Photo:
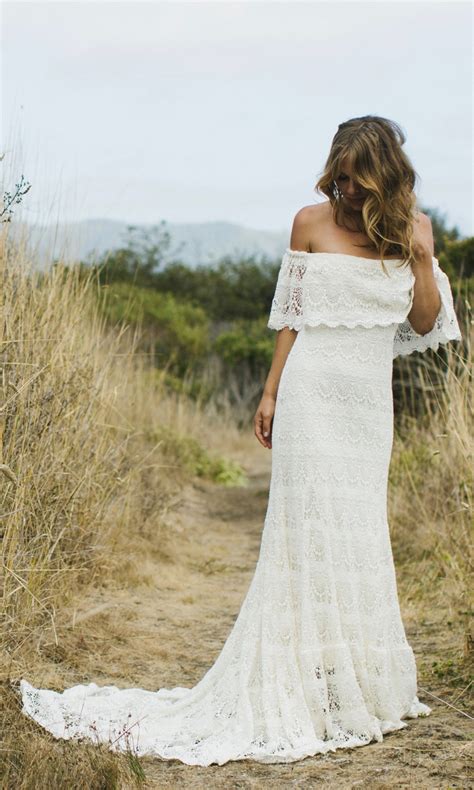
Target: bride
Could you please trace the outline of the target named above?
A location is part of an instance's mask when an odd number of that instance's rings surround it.
[[[272,467],[268,503],[255,572],[234,624],[214,664],[194,687],[147,689],[78,684],[61,692],[33,687],[25,678],[19,683],[24,712],[59,739],[83,738],[107,743],[113,749],[205,766],[246,758],[264,763],[289,762],[340,748],[352,748],[383,739],[384,734],[407,726],[406,719],[428,715],[431,709],[417,698],[416,661],[401,618],[387,516],[387,485],[393,435],[392,365],[394,356],[427,350],[461,337],[449,283],[434,254],[431,220],[415,209],[415,172],[403,149],[404,135],[397,123],[372,115],[340,123],[317,188],[328,200],[299,210],[294,219],[290,243],[283,255],[267,326],[277,331],[273,359],[254,420],[255,435],[264,448],[272,448]]]

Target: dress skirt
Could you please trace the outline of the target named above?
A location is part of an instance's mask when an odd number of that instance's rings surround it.
[[[403,719],[428,714],[431,709],[418,700],[416,666],[413,651],[407,641],[400,612],[387,515],[387,483],[393,436],[392,362],[396,322],[383,326],[302,326],[291,349],[281,375],[272,427],[272,468],[268,503],[255,572],[236,620],[215,663],[195,687],[151,690],[79,685],[61,692],[36,689],[24,680],[20,682],[25,711],[59,738],[82,737],[108,742],[110,747],[204,766],[249,758],[263,763],[290,762],[312,755],[382,740],[383,734],[407,726]]]

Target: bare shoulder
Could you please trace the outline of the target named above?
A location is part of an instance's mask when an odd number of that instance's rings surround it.
[[[326,209],[324,203],[303,206],[294,216],[289,247],[294,250],[310,251],[310,244],[311,232],[314,232],[315,226],[324,218]]]
[[[430,216],[420,211],[415,211],[415,227],[420,227],[418,228],[424,229],[431,228],[431,221]]]
[[[432,224],[430,216],[418,210],[415,215],[414,226],[414,240],[419,243],[428,246],[433,256],[434,254],[434,241]]]

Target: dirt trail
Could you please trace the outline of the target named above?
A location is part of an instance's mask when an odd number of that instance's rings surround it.
[[[155,555],[151,547],[144,556],[143,547],[131,546],[131,562],[136,564],[136,572],[129,575],[127,584],[92,592],[71,614],[74,624],[62,630],[61,640],[64,645],[61,660],[65,683],[93,682],[150,688],[194,685],[214,662],[235,620],[255,569],[268,495],[271,454],[258,447],[240,458],[250,477],[247,488],[227,488],[199,480],[182,491],[181,505],[168,516],[170,540]],[[265,765],[246,760],[205,768],[143,757],[148,787],[157,788],[275,788],[451,788],[470,788],[466,773],[469,746],[467,718],[420,693],[433,710],[429,718],[410,720],[406,729],[386,735],[383,742],[313,757],[287,765]],[[431,660],[442,650],[431,618],[422,625],[414,620],[413,613],[403,611],[408,637],[423,668],[431,665]],[[419,684],[441,693],[420,670]],[[163,551],[169,551],[170,561],[163,561]]]

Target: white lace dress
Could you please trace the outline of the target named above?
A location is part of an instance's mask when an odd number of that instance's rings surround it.
[[[402,719],[429,714],[431,709],[417,698],[416,663],[401,619],[387,517],[387,482],[393,430],[392,361],[395,355],[421,351],[461,337],[448,278],[434,257],[432,263],[442,302],[434,329],[423,337],[415,333],[406,318],[412,304],[414,277],[410,267],[399,268],[396,260],[380,261],[343,254],[285,250],[268,323],[273,330],[288,326],[299,330],[280,378],[272,431],[272,470],[269,497],[256,569],[236,621],[215,663],[194,687],[151,690],[91,684],[74,686],[60,693],[35,687],[21,680],[22,710],[58,738],[84,738],[106,742],[112,750],[126,750],[203,766],[250,758],[263,763],[288,762],[342,747],[354,747],[383,739],[383,734],[408,726]]]

